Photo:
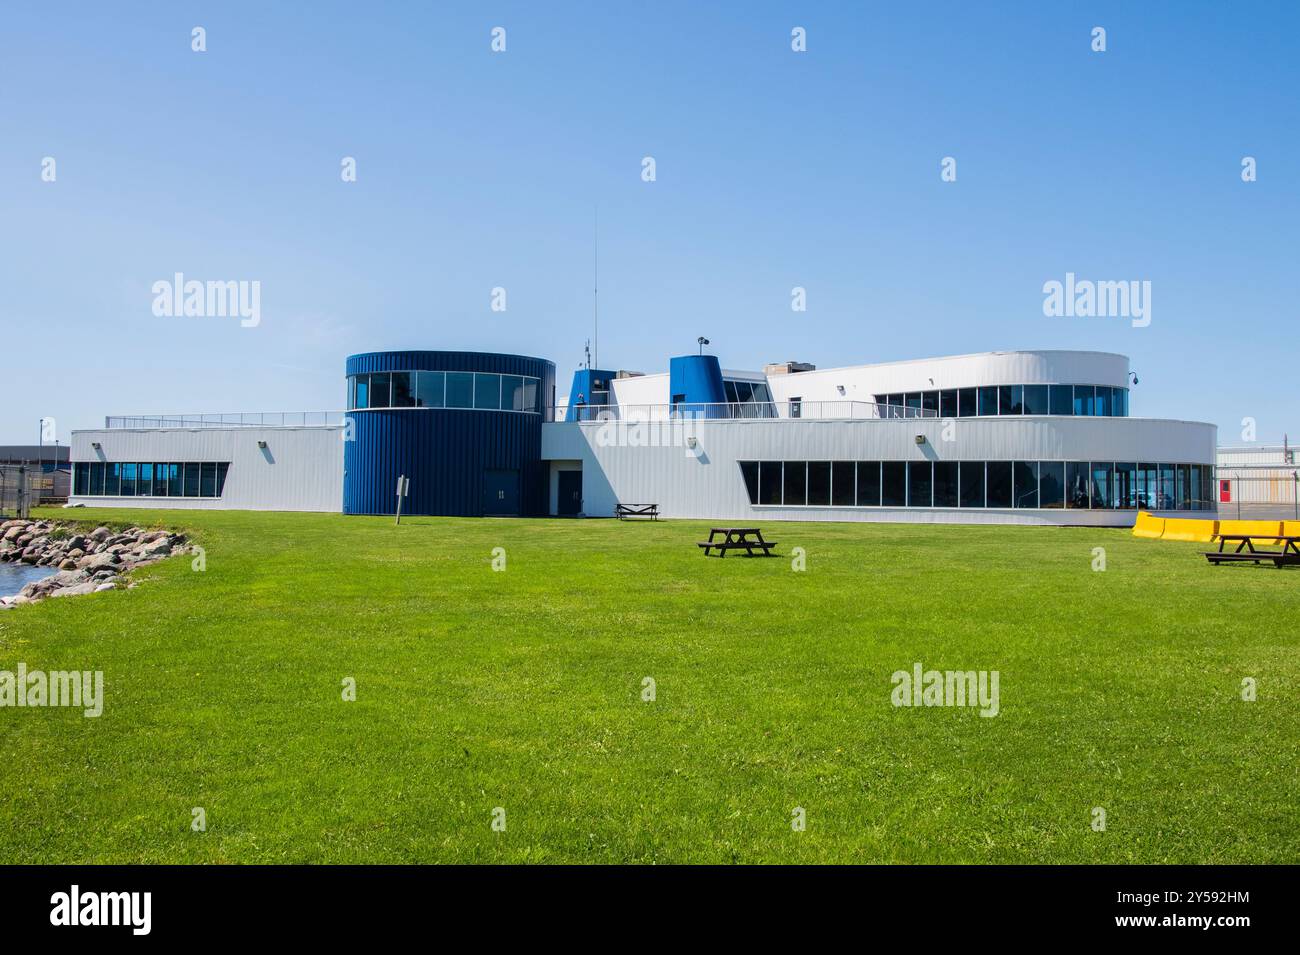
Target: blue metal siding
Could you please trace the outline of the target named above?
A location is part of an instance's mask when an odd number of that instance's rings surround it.
[[[723,379],[718,359],[711,355],[687,355],[670,359],[670,401],[677,395],[684,395],[683,403],[688,407],[683,410],[709,417],[726,417],[726,409],[717,406],[727,402]],[[691,407],[702,405],[707,407]]]
[[[397,478],[403,474],[410,479],[410,494],[403,504],[403,514],[478,516],[483,514],[483,489],[487,470],[519,470],[521,511],[524,516],[543,516],[547,509],[547,471],[540,459],[542,413],[461,409],[350,410],[355,439],[344,444],[344,512],[350,514],[391,514],[395,511]],[[539,378],[538,403],[541,410],[551,405],[555,378],[554,364],[541,359],[484,353],[411,351],[370,353],[351,356],[347,361],[347,375],[398,370],[461,371],[524,375]]]

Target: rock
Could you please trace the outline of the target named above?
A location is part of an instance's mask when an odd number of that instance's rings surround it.
[[[77,558],[67,557],[58,565],[61,570],[73,570],[77,568]]]
[[[142,554],[147,557],[160,557],[165,556],[171,553],[172,546],[168,538],[165,535],[160,538],[156,538],[151,542],[146,544],[142,549]]]
[[[87,581],[72,586],[51,591],[47,596],[54,597],[76,596],[93,593],[97,586],[93,581]]]
[[[66,557],[76,560],[86,556],[86,552],[80,547],[70,549],[67,553]]]
[[[11,524],[4,535],[4,540],[9,541],[15,541],[26,532],[27,524],[20,522],[19,523]]]
[[[67,542],[67,546],[69,550],[82,549],[86,546],[87,540],[85,536],[79,534],[71,537]]]
[[[77,562],[80,569],[86,569],[95,570],[104,567],[111,567],[120,563],[120,559],[116,553],[106,552],[84,557]]]
[[[100,526],[90,533],[90,537],[98,542],[102,542],[111,536],[112,532],[106,526]]]
[[[116,589],[116,584],[115,582],[116,578],[113,580],[93,585],[93,592],[101,592]]]

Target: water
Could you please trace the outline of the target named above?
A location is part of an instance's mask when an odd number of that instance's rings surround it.
[[[0,562],[0,596],[11,596],[16,594],[28,583],[46,578],[57,572],[57,568],[46,566],[39,567],[22,563]]]

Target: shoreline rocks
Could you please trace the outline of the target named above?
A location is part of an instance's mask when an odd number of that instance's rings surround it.
[[[52,597],[75,596],[135,585],[122,576],[136,567],[145,566],[186,550],[186,536],[162,530],[133,527],[116,533],[103,525],[87,533],[77,526],[55,521],[18,519],[0,522],[0,560],[56,568],[58,572],[24,586],[17,595],[0,596],[0,610]]]

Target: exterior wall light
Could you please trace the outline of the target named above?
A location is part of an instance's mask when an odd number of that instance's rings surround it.
[[[267,442],[264,440],[259,440],[257,443],[258,448],[264,450],[267,448]]]
[[[686,439],[686,443],[688,447],[693,449],[697,447],[698,443],[698,439],[694,436],[688,436]]]
[[[926,443],[926,438],[924,434],[915,434],[914,440],[917,445],[922,445]]]
[[[101,442],[92,442],[92,448],[95,450],[102,450]]]

